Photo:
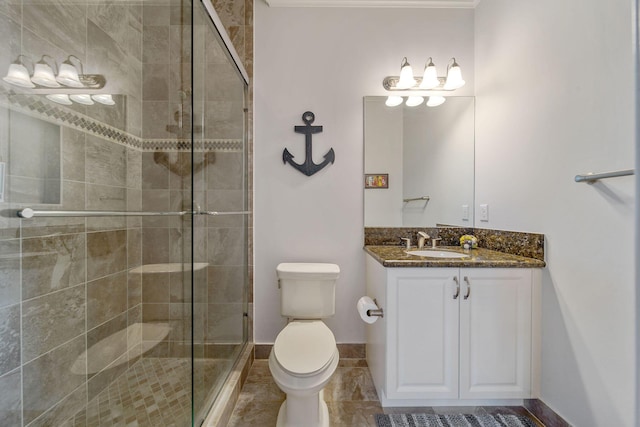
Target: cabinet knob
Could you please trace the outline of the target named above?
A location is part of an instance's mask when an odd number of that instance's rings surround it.
[[[464,276],[463,280],[464,280],[467,285],[467,291],[464,297],[464,300],[466,300],[469,298],[470,294],[470,282],[467,276]]]
[[[453,297],[454,300],[458,298],[460,293],[460,286],[459,281],[457,276],[454,276],[453,279],[456,284],[456,291]]]

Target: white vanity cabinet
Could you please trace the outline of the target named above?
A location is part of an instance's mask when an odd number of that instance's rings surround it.
[[[367,359],[383,406],[414,406],[444,404],[466,404],[499,400],[504,403],[508,400],[535,397],[537,386],[537,377],[539,326],[538,310],[539,300],[539,269],[523,268],[386,268],[367,255],[367,292],[384,310],[384,317],[367,328]]]

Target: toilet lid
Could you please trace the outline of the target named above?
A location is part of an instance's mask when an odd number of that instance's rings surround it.
[[[297,320],[290,323],[280,332],[275,341],[273,349],[275,357],[282,368],[294,375],[303,376],[310,375],[322,369],[331,361],[336,349],[335,339],[332,332],[323,322],[318,320],[306,321]]]

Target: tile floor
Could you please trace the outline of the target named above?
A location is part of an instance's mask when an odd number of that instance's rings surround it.
[[[360,359],[343,359],[325,390],[324,394],[329,410],[332,426],[357,427],[376,427],[374,413],[406,413],[410,412],[433,413],[461,413],[484,414],[503,413],[531,416],[523,407],[443,407],[409,408],[381,408],[372,379],[365,361]],[[273,381],[270,374],[267,359],[255,360],[240,394],[231,418],[227,427],[266,427],[275,426],[279,408],[285,396]],[[532,417],[531,417],[538,427],[545,427]]]
[[[87,406],[60,427],[181,427],[191,425],[192,397],[191,392],[191,358],[142,358],[130,367],[97,396],[89,402]],[[203,375],[201,379],[209,388],[219,378],[223,378],[223,374],[229,364],[229,360],[211,359],[197,359],[197,371]]]

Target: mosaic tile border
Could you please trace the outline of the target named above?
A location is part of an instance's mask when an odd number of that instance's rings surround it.
[[[72,128],[107,140],[111,142],[142,151],[189,151],[191,147],[191,140],[185,139],[144,139],[133,135],[123,130],[106,124],[84,114],[44,100],[41,96],[36,95],[16,93],[0,87],[0,106],[58,125]],[[245,143],[240,139],[198,139],[194,141],[194,151],[242,151]]]

